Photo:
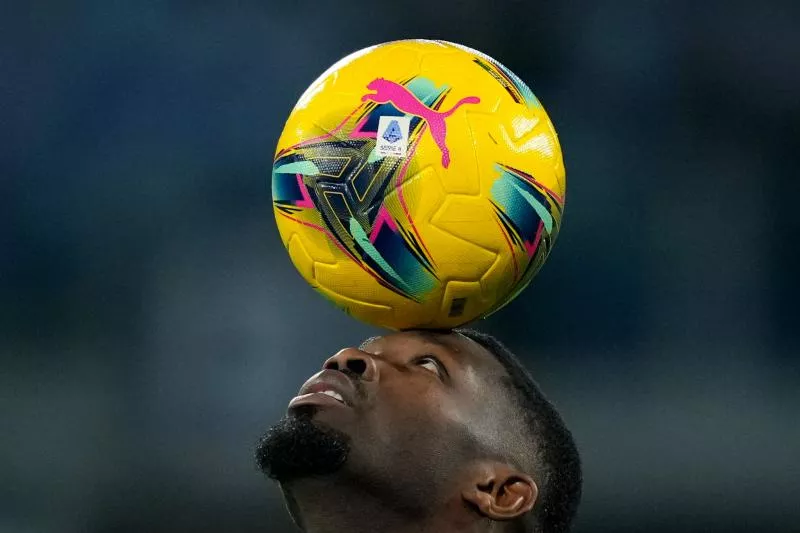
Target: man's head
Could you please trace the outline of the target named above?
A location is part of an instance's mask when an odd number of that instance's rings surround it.
[[[358,348],[344,349],[324,363],[324,370],[310,379],[291,403],[286,417],[263,437],[256,452],[260,468],[280,483],[298,524],[305,520],[300,509],[314,503],[293,501],[304,484],[325,479],[340,489],[361,492],[395,512],[422,522],[442,512],[452,513],[463,524],[506,522],[512,530],[549,533],[567,532],[580,497],[581,481],[579,457],[571,436],[557,412],[514,356],[492,337],[468,329],[445,332],[409,331],[368,339]]]

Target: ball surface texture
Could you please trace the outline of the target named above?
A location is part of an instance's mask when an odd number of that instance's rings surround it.
[[[443,41],[409,40],[381,44],[353,53],[333,65],[306,90],[289,116],[277,147],[272,172],[273,207],[281,237],[297,270],[310,285],[349,314],[369,324],[395,329],[455,327],[491,314],[517,296],[529,283],[548,257],[560,229],[565,193],[565,169],[555,129],[537,98],[521,80],[498,62],[475,50]]]

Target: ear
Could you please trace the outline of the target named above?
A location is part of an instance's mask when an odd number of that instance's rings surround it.
[[[538,487],[530,476],[506,464],[499,462],[487,462],[477,466],[475,474],[470,481],[469,486],[462,491],[462,497],[479,511],[483,515],[493,520],[501,521],[514,519],[523,515],[531,510],[538,496]]]

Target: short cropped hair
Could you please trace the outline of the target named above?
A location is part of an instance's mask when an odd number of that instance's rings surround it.
[[[535,480],[539,489],[538,499],[532,510],[534,528],[530,533],[565,533],[569,531],[580,501],[582,492],[582,477],[580,456],[571,433],[553,404],[547,399],[531,375],[516,356],[498,340],[490,335],[470,329],[460,328],[453,330],[476,342],[496,357],[506,370],[508,377],[505,381],[511,397],[516,403],[529,435],[536,443],[530,447],[536,453],[532,458],[540,479]]]

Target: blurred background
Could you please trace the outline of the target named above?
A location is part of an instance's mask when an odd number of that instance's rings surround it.
[[[372,334],[313,292],[295,271],[278,239],[268,189],[273,150],[287,114],[305,87],[338,58],[370,44],[405,37],[441,38],[469,45],[497,58],[527,81],[546,107],[560,134],[567,169],[568,199],[564,225],[551,258],[527,292],[497,315],[476,325],[502,339],[524,359],[574,431],[585,460],[585,494],[575,532],[800,532],[800,417],[800,313],[800,219],[797,215],[800,114],[800,5],[796,2],[598,0],[593,2],[443,2],[179,1],[152,3],[103,1],[4,4],[0,18],[0,193],[0,529],[3,533],[140,532],[291,532],[278,491],[256,471],[251,455],[256,438],[281,415],[289,398],[327,356]]]

